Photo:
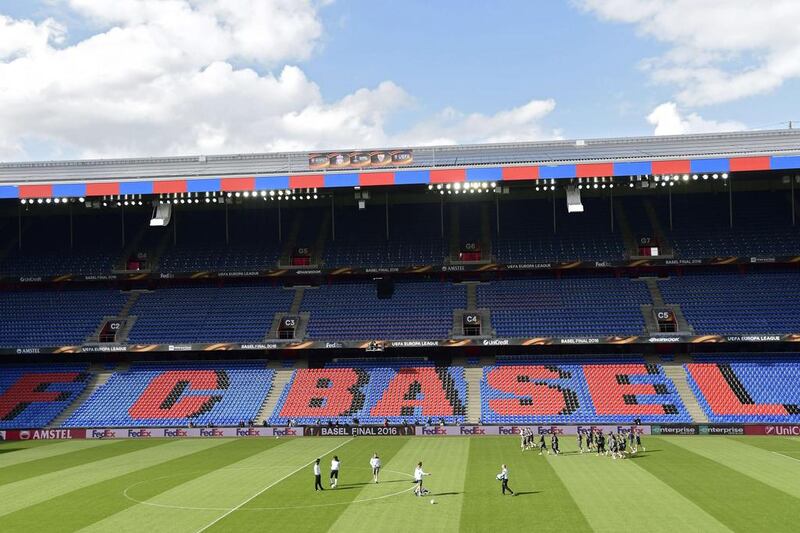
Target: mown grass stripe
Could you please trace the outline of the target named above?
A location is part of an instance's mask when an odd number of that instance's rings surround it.
[[[580,454],[571,439],[562,439],[562,449],[566,452],[560,456],[547,456],[548,461],[594,531],[610,531],[622,529],[655,532],[694,531],[713,532],[725,532],[729,529],[694,503],[639,466],[662,454],[655,441],[647,442],[647,451],[625,459],[613,459],[608,456],[598,456],[593,453]]]
[[[649,461],[634,461],[636,465],[646,470],[686,497],[734,531],[796,531],[800,518],[800,500],[750,477],[661,438],[652,438],[652,444],[656,443],[661,452],[650,455]],[[685,437],[689,442],[690,449],[692,440],[699,437]]]
[[[777,450],[785,449],[786,445],[771,437],[731,437],[708,436],[689,439],[682,437],[661,437],[662,439],[748,476],[797,498],[800,498],[800,459],[780,454]]]
[[[257,438],[230,440],[223,446],[199,453],[109,482],[109,490],[120,496],[110,502],[108,511],[93,517],[97,519],[86,525],[82,531],[147,531],[153,533],[164,531],[176,532],[197,530],[215,519],[253,491],[256,484],[263,484],[277,478],[289,465],[277,462],[278,457],[291,460],[297,441],[290,439],[277,440]],[[129,499],[122,495],[127,491]]]
[[[151,440],[142,445],[135,441],[127,440],[111,441],[105,446],[84,448],[71,451],[63,454],[39,459],[15,465],[0,469],[0,486],[38,476],[83,465],[90,462],[103,460],[125,454],[147,447],[162,445],[164,441]]]
[[[383,459],[384,479],[396,480],[390,492],[369,483],[360,491],[358,500],[364,500],[376,494],[397,494],[393,497],[362,503],[354,503],[344,510],[327,531],[349,533],[357,532],[426,530],[433,531],[457,531],[460,525],[465,495],[465,479],[468,472],[469,439],[460,437],[432,438],[405,438],[402,446],[390,460]],[[422,499],[413,495],[412,473],[418,461],[423,461],[424,470],[433,474],[423,482],[432,493]],[[368,460],[371,454],[367,454],[362,460],[369,476]],[[432,498],[436,501],[436,506],[429,503]]]
[[[83,440],[49,441],[44,440],[32,441],[24,441],[24,444],[13,442],[0,444],[0,468],[29,462],[82,450],[106,445],[112,442],[108,440],[93,440],[87,439]]]
[[[172,441],[159,439],[146,441],[129,441],[132,450],[126,453],[61,470],[56,471],[0,486],[0,516],[43,502],[55,497],[113,478],[169,461],[194,452],[221,445],[224,441],[194,439],[190,440]],[[82,505],[91,505],[91,502],[76,502]],[[105,449],[101,447],[97,451]]]
[[[563,531],[578,532],[591,530],[583,514],[552,466],[547,460],[530,451],[522,452],[519,447],[519,439],[508,437],[483,437],[472,439],[470,443],[468,470],[469,474],[465,487],[465,496],[461,519],[461,531],[474,532],[486,531],[487,525],[496,525],[498,531],[506,532],[553,531]],[[501,484],[495,477],[504,462],[509,467],[509,486],[520,495],[515,497],[501,496]]]
[[[363,467],[377,443],[375,438],[354,439],[331,454],[321,456],[323,483],[327,490],[318,493],[313,490],[313,471],[310,462],[337,444],[336,439],[322,438],[313,440],[317,447],[321,444],[323,448],[297,455],[292,463],[294,467],[306,465],[299,471],[250,501],[239,510],[225,517],[206,531],[247,531],[255,521],[264,521],[277,531],[325,531],[357,496],[362,485],[369,482],[370,471]],[[327,489],[330,460],[335,453],[342,462],[338,489]],[[313,439],[305,439],[307,443]]]

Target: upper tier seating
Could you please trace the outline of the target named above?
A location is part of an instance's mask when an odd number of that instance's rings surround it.
[[[500,231],[493,248],[496,260],[501,263],[554,262],[565,262],[578,260],[597,261],[619,261],[624,259],[624,246],[620,232],[610,233],[610,207],[607,199],[583,199],[585,211],[581,213],[567,213],[562,198],[556,210],[556,232],[553,232],[553,217],[552,204],[543,200],[514,200],[501,202]]]
[[[778,272],[777,273],[727,274],[708,273],[701,275],[687,275],[659,281],[665,302],[669,304],[679,304],[686,318],[698,334],[787,333],[800,332],[800,272]]]
[[[734,227],[730,228],[729,203],[728,193],[724,192],[714,195],[673,195],[673,229],[670,233],[676,256],[684,258],[701,258],[739,256],[743,257],[760,256],[792,256],[800,254],[800,226],[791,227],[791,214],[788,195],[784,193],[756,193],[750,192],[734,193],[733,202]],[[662,208],[659,213],[663,220],[668,220],[668,211]]]
[[[32,290],[3,292],[0,302],[0,346],[13,348],[75,345],[82,344],[95,330],[99,325],[103,316],[117,314],[129,296],[118,291],[95,289],[54,291]]]
[[[588,362],[586,357],[545,361],[516,358],[506,359],[499,357],[497,366],[485,367],[481,386],[481,416],[484,423],[521,424],[632,423],[638,418],[644,423],[663,423],[692,422],[673,383],[665,374],[661,366],[648,364],[635,360],[612,362],[607,360]]]
[[[487,307],[491,310],[492,326],[501,337],[634,335],[642,333],[645,327],[640,305],[651,303],[647,288],[644,283],[625,278],[586,277],[557,279],[543,278],[509,280],[478,285],[478,308]]]
[[[191,272],[210,271],[215,272],[238,271],[255,271],[272,269],[276,267],[281,248],[277,233],[277,209],[240,209],[230,210],[228,214],[229,235],[229,243],[226,243],[225,230],[225,211],[222,205],[203,211],[177,211],[173,223],[177,225],[178,242],[166,249],[159,262],[159,270],[166,272]]]
[[[88,364],[72,364],[70,365],[17,365],[0,367],[0,429],[21,428],[42,428],[49,424],[83,392],[90,377],[87,372]]]
[[[269,331],[275,313],[289,311],[294,292],[277,287],[249,284],[217,288],[211,287],[166,288],[142,295],[130,311],[137,319],[128,338],[135,343],[168,343],[258,342],[263,340]]]
[[[742,356],[738,358],[696,357],[697,362],[685,364],[691,388],[710,421],[716,423],[800,423],[800,364],[796,355],[790,360],[784,355],[762,355]]]
[[[235,425],[255,419],[272,385],[275,370],[267,369],[265,361],[245,362],[137,363],[126,372],[117,372],[91,395],[64,423],[64,427],[111,427],[186,426],[190,423],[200,426],[212,425]]]
[[[389,209],[389,239],[386,238],[386,221],[385,206],[378,203],[369,203],[366,210],[358,210],[354,205],[335,209],[335,240],[328,240],[325,245],[324,263],[327,268],[354,266],[373,267],[380,267],[442,264],[447,252],[446,245],[441,237],[439,204],[391,205]]]
[[[121,240],[121,218],[118,213],[106,214],[82,214],[73,216],[72,247],[70,247],[69,218],[66,214],[51,214],[44,216],[40,215],[25,217],[24,228],[22,239],[22,250],[16,244],[9,250],[9,254],[0,261],[0,276],[19,277],[46,277],[69,274],[76,275],[106,275],[110,273],[116,261],[120,259],[123,247]],[[141,221],[139,216],[129,214],[128,224],[125,228],[128,241],[133,236],[135,224]]]
[[[377,299],[375,285],[370,283],[340,283],[322,286],[317,289],[306,290],[300,310],[311,312],[307,333],[310,339],[349,340],[441,339],[448,337],[453,322],[453,310],[466,306],[466,293],[464,287],[445,283],[427,282],[396,283],[393,297],[389,299]]]
[[[436,367],[425,362],[406,363],[358,360],[334,363],[323,369],[301,369],[294,372],[292,379],[285,389],[270,420],[271,424],[286,424],[290,419],[300,424],[327,423],[351,423],[355,417],[362,424],[380,424],[387,420],[393,424],[435,419],[437,424],[441,418],[448,424],[463,422],[466,411],[466,384],[462,367]]]

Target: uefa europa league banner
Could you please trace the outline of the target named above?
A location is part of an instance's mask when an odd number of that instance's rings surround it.
[[[413,151],[409,149],[401,150],[387,150],[346,152],[310,153],[308,162],[310,170],[334,170],[351,169],[374,168],[410,165],[413,161]]]

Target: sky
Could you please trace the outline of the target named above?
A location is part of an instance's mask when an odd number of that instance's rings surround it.
[[[654,135],[786,128],[791,120],[800,122],[800,1],[796,0],[359,0],[0,0],[0,161],[259,152]]]

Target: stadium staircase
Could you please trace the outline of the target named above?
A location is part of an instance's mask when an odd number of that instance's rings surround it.
[[[618,198],[614,200],[614,217],[618,228],[622,234],[624,246],[628,257],[638,256],[638,248],[636,239],[631,230],[627,215],[625,212],[623,202]]]
[[[660,257],[672,257],[674,254],[674,248],[671,241],[668,237],[662,226],[657,214],[649,198],[644,199],[644,207],[655,237],[659,244]]]
[[[483,375],[483,365],[494,365],[494,358],[485,356],[476,361],[469,361],[463,357],[453,359],[453,366],[463,366],[467,390],[467,403],[466,422],[470,424],[476,424],[480,423],[481,415],[481,383]]]
[[[129,258],[138,250],[140,245],[144,238],[146,233],[150,226],[144,224],[124,248],[113,265],[112,272],[116,273],[120,272],[128,272],[127,267],[128,258]],[[150,264],[147,268],[142,270],[146,272],[150,270]]]
[[[449,211],[450,224],[449,233],[449,245],[448,249],[449,255],[449,262],[458,262],[460,243],[460,221],[459,212],[456,205],[451,205]]]
[[[108,321],[113,320],[124,320],[124,325],[116,335],[116,343],[127,343],[128,336],[136,321],[137,317],[134,315],[130,315],[130,311],[139,299],[142,293],[148,291],[134,290],[130,292],[127,300],[120,310],[118,314],[114,316],[104,316],[93,333],[84,340],[88,344],[94,344],[100,342],[99,338],[103,328]]]
[[[690,356],[676,356],[673,361],[662,361],[661,364],[664,370],[664,373],[674,384],[678,393],[694,423],[708,423],[708,418],[691,389],[689,385],[688,378],[684,364],[693,362]]]
[[[170,241],[174,234],[170,231],[166,231],[158,244],[149,259],[152,272],[153,271],[158,270],[160,259],[169,245]]]
[[[488,203],[481,206],[481,242],[482,262],[491,262],[493,258],[492,237],[492,227]]]
[[[494,337],[496,333],[491,325],[491,313],[488,308],[477,308],[477,286],[481,283],[477,282],[465,282],[461,283],[466,287],[467,304],[465,309],[453,309],[453,327],[450,333],[450,338],[461,338],[465,337],[463,315],[468,312],[476,312],[481,318],[482,335],[478,336],[470,336],[470,338],[490,338]]]
[[[667,304],[664,300],[662,293],[658,284],[658,279],[653,277],[643,277],[638,279],[646,284],[653,304],[646,304],[641,306],[642,313],[645,321],[645,325],[648,333],[653,334],[659,333],[659,328],[656,320],[653,314],[653,307],[667,308],[672,310],[676,320],[677,334],[693,335],[695,333],[694,329],[687,321],[684,314],[679,305],[673,304]]]
[[[284,243],[278,263],[279,268],[287,268],[291,267],[291,257],[296,245],[298,234],[299,234],[303,219],[302,211],[298,210],[293,219],[289,233]]]
[[[301,340],[305,337],[310,317],[310,313],[300,311],[302,302],[306,287],[300,286],[292,289],[288,288],[284,290],[294,290],[294,296],[290,307],[288,313],[280,312],[275,314],[270,328],[264,340],[269,341],[279,339],[279,330],[281,322],[284,317],[291,316],[299,319],[295,330],[295,340]]]
[[[322,266],[326,242],[330,234],[332,222],[330,212],[326,211],[323,216],[315,242],[311,251],[311,265]]]
[[[110,369],[106,366],[101,364],[94,364],[89,367],[88,371],[92,376],[81,394],[76,397],[69,406],[56,417],[49,425],[49,427],[60,427],[74,412],[87,399],[99,388],[105,384],[115,372],[122,372],[127,370],[130,365],[126,364]]]
[[[275,373],[269,393],[268,393],[255,421],[256,426],[261,426],[265,420],[268,420],[273,413],[287,385],[291,381],[295,368],[307,368],[307,362],[298,360],[294,362],[294,368],[285,368],[282,361],[278,360],[270,360],[267,367],[275,369]]]

